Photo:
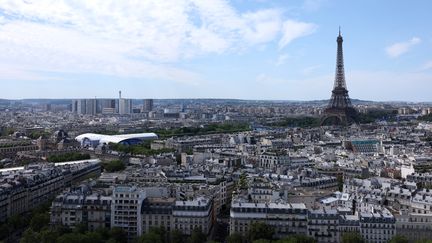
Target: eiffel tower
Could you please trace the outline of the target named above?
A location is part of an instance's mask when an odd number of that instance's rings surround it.
[[[352,107],[351,101],[349,97],[345,79],[344,67],[343,54],[343,48],[342,46],[343,40],[340,29],[339,27],[339,34],[337,38],[337,54],[336,69],[334,85],[331,98],[327,107],[324,111],[324,113],[321,119],[321,125],[348,125],[356,122],[357,115],[357,111]]]

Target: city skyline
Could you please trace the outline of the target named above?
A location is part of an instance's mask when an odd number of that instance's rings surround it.
[[[2,84],[3,98],[10,99],[33,98],[72,98],[115,97],[117,90],[122,90],[127,98],[226,98],[256,100],[328,100],[333,85],[338,28],[341,24],[344,41],[346,81],[352,99],[380,101],[432,101],[428,91],[431,87],[432,73],[432,33],[426,30],[428,13],[432,3],[420,1],[415,4],[385,1],[378,3],[367,1],[360,3],[348,3],[340,1],[311,0],[286,2],[237,0],[233,1],[181,1],[171,2],[149,1],[136,4],[129,2],[114,3],[109,1],[96,2],[62,1],[0,1],[0,64],[0,80]]]

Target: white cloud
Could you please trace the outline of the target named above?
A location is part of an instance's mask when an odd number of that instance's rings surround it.
[[[277,59],[275,65],[278,66],[283,65],[285,62],[289,57],[289,55],[287,54],[280,54]]]
[[[432,70],[432,61],[427,61],[429,62],[424,63],[421,68],[422,71],[428,70]]]
[[[292,20],[288,20],[283,23],[282,31],[282,35],[283,35],[279,42],[279,48],[283,48],[295,39],[308,35],[314,32],[317,28],[315,24],[300,22]]]
[[[200,78],[195,72],[174,67],[178,61],[204,55],[240,51],[272,42],[280,38],[279,47],[283,47],[293,40],[313,32],[315,25],[298,21],[287,20],[283,15],[283,11],[276,9],[260,9],[249,12],[240,12],[224,0],[187,0],[165,1],[156,0],[138,1],[96,0],[40,0],[36,1],[0,0],[0,10],[3,15],[0,19],[0,62],[14,63],[18,67],[31,66],[35,71],[70,72],[91,72],[109,75],[168,79],[198,83]]]
[[[417,37],[414,37],[409,40],[405,42],[401,42],[393,44],[385,48],[387,54],[391,57],[394,58],[398,57],[403,54],[407,52],[414,46],[420,43],[421,43],[421,39]]]
[[[312,65],[314,66],[310,66],[303,69],[302,72],[305,75],[309,75],[313,73],[320,68],[321,68],[321,65]]]
[[[305,0],[302,7],[304,11],[312,12],[316,11],[321,8],[322,5],[324,1],[322,0]]]

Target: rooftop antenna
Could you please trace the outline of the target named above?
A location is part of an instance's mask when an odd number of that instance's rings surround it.
[[[121,89],[119,92],[119,99],[121,99]]]
[[[339,26],[339,36],[341,36],[341,26]]]

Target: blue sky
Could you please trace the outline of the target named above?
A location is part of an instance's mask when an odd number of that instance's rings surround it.
[[[381,101],[432,101],[432,33],[430,13],[432,2],[425,0],[410,1],[374,0],[355,1],[321,0],[272,1],[260,0],[174,0],[170,1],[150,0],[146,1],[86,0],[0,0],[0,81],[2,85],[2,98],[60,98],[115,97],[120,89],[124,97],[139,98],[220,98],[294,100],[312,100],[329,98],[333,83],[336,54],[336,40],[339,24],[344,38],[345,67],[347,83],[351,98]]]

